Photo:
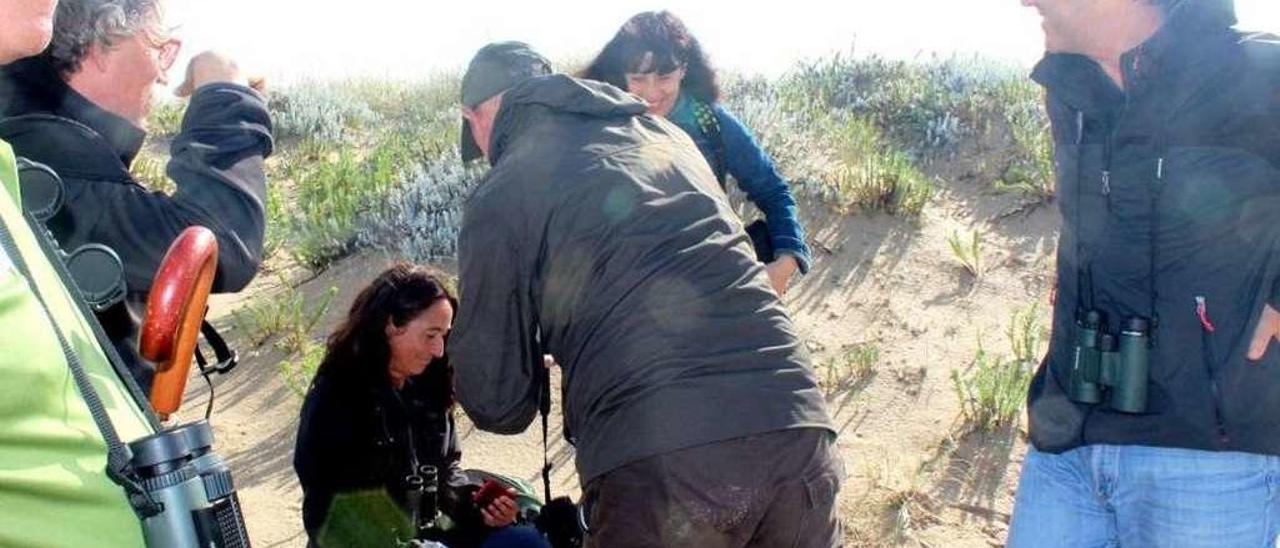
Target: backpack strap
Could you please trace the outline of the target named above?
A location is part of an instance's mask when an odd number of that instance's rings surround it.
[[[698,99],[691,99],[693,107],[694,118],[700,132],[711,142],[714,157],[711,167],[723,190],[726,186],[727,176],[725,147],[722,129],[714,108],[710,105]]]
[[[33,275],[17,247],[7,227],[0,223],[0,244],[16,268],[27,280],[33,293],[48,317],[74,381],[108,450],[105,472],[112,481],[123,488],[134,511],[143,519],[159,514],[164,508],[142,485],[130,463],[132,454],[119,437],[101,398],[93,386],[78,357],[61,330],[54,321],[52,312]],[[24,213],[35,234],[38,242],[51,265],[78,305],[85,321],[97,329],[96,320],[79,299],[79,293],[66,270],[54,252],[55,248],[40,223],[28,213]],[[113,354],[115,348],[107,345],[102,349],[119,372],[119,358]],[[122,376],[131,381],[126,370]]]

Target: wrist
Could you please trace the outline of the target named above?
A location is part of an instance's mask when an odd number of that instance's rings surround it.
[[[792,254],[786,251],[779,251],[773,263],[775,269],[780,269],[789,275],[793,275],[800,270],[798,259]]]

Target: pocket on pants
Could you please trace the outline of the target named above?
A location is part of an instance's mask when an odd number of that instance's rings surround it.
[[[837,498],[842,480],[839,463],[835,461],[821,474],[803,480],[806,504],[795,533],[795,539],[792,544],[792,548],[826,548],[839,545],[841,534],[837,513]]]
[[[834,507],[840,484],[840,478],[834,470],[804,481],[808,505],[808,509],[812,510],[829,507]]]

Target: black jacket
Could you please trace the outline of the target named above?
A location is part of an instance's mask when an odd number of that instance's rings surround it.
[[[1054,139],[1059,202],[1063,220],[1057,263],[1059,284],[1049,353],[1030,389],[1031,440],[1040,450],[1058,452],[1088,444],[1125,444],[1280,454],[1280,347],[1273,343],[1261,363],[1247,363],[1246,351],[1265,304],[1280,305],[1280,91],[1280,45],[1274,37],[1246,35],[1229,29],[1235,20],[1229,0],[1194,0],[1183,3],[1150,40],[1122,57],[1126,89],[1115,86],[1096,63],[1077,55],[1048,55],[1035,70],[1034,78],[1045,86]],[[1068,395],[1079,316],[1089,308],[1108,316],[1112,334],[1125,317],[1153,318],[1147,412],[1133,415],[1071,401]]]
[[[435,466],[438,471],[443,505],[453,516],[463,493],[470,493],[467,479],[459,467],[461,456],[453,414],[430,392],[428,384],[432,379],[417,377],[409,379],[401,390],[393,390],[385,378],[354,378],[348,374],[319,374],[313,381],[302,408],[293,463],[303,491],[303,520],[306,531],[314,540],[327,518],[330,506],[337,494],[383,489],[396,504],[405,509],[406,477],[410,475],[413,463]],[[474,508],[465,510],[475,522]]]
[[[795,329],[777,299],[741,225],[700,152],[680,129],[665,120],[645,114],[645,105],[613,86],[557,75],[531,79],[507,91],[493,129],[490,159],[493,166],[466,204],[460,238],[460,309],[450,341],[460,403],[480,428],[510,434],[526,428],[538,410],[543,353],[554,354],[562,368],[566,438],[576,445],[578,472],[583,482],[628,462],[692,446],[768,431],[806,427],[831,428],[825,403]]]
[[[143,304],[155,273],[171,242],[187,227],[200,224],[212,230],[219,243],[218,268],[213,290],[219,293],[243,289],[255,275],[262,258],[265,223],[266,184],[263,161],[272,151],[271,122],[264,99],[252,89],[232,84],[212,84],[198,89],[191,99],[179,133],[172,142],[167,173],[177,186],[173,196],[145,190],[128,172],[143,143],[145,132],[126,120],[104,110],[69,88],[43,58],[31,58],[0,68],[0,138],[9,141],[18,155],[50,166],[62,177],[67,193],[66,206],[48,223],[64,249],[70,250],[86,243],[102,243],[114,249],[122,259],[131,303]],[[109,335],[118,342],[131,339],[137,326],[126,312],[102,318]]]

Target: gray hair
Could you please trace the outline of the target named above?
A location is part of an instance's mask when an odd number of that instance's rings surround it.
[[[70,74],[78,71],[84,58],[94,45],[109,49],[121,40],[134,36],[163,19],[161,0],[62,0],[57,4],[52,39],[45,55],[60,74]]]

